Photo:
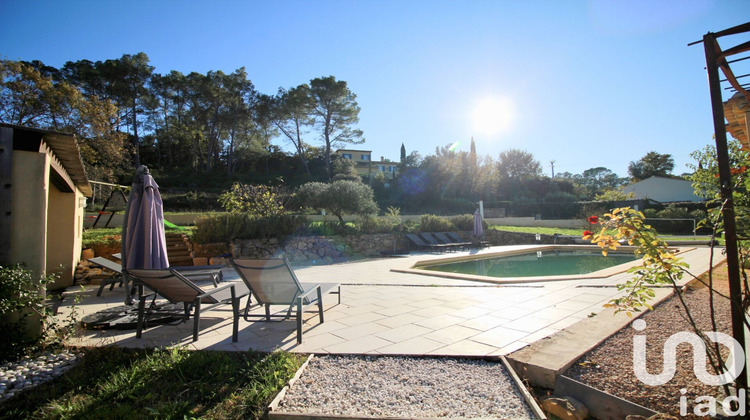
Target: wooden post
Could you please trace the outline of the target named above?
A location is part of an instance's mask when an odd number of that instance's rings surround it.
[[[746,355],[744,323],[745,315],[742,305],[742,285],[741,281],[734,205],[733,201],[730,165],[729,161],[725,120],[719,73],[719,61],[723,59],[718,56],[718,44],[714,33],[708,33],[703,38],[712,109],[720,184],[720,190],[723,203],[723,213],[724,229],[731,308],[733,338],[739,343]],[[748,389],[747,367],[745,366],[737,378],[736,382],[738,389]]]

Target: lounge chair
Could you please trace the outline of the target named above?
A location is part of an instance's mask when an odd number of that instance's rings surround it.
[[[472,242],[468,241],[464,241],[459,239],[457,240],[449,237],[446,233],[442,232],[434,233],[434,236],[443,243],[447,244],[451,244],[461,249],[465,249],[471,246]]]
[[[96,296],[100,296],[104,288],[109,284],[112,291],[117,282],[121,287],[123,284],[123,279],[121,275],[121,264],[115,262],[103,257],[94,257],[87,260],[90,261],[89,262],[111,271],[114,275],[110,278],[102,279],[98,290]]]
[[[328,283],[310,284],[300,283],[288,261],[284,259],[231,259],[230,262],[252,293],[248,300],[244,313],[244,319],[249,322],[255,317],[269,322],[274,318],[289,319],[296,305],[297,341],[298,345],[302,343],[302,313],[308,306],[317,305],[320,323],[324,322],[322,297],[327,294],[337,294],[339,305],[341,301],[341,289],[339,283]],[[270,309],[271,305],[282,305],[287,307],[286,314],[271,314]],[[265,307],[265,314],[250,314],[251,308],[260,306]],[[253,305],[252,300],[253,296],[257,302]]]
[[[405,235],[411,243],[419,248],[425,249],[429,249],[431,251],[438,251],[442,252],[446,250],[450,250],[450,246],[438,244],[432,244],[427,242],[416,234],[407,234]]]
[[[223,281],[223,275],[221,271],[223,265],[205,265],[201,266],[187,266],[173,267],[178,271],[195,282],[210,280],[213,284],[216,288],[219,282]],[[88,261],[113,272],[121,275],[122,268],[121,264],[102,257],[89,258]],[[102,280],[96,295],[100,296],[104,288],[109,284],[112,291],[115,286],[119,282],[122,287],[124,278],[116,276],[114,277]],[[119,258],[121,254],[113,254],[112,257]]]
[[[427,232],[423,232],[419,234],[425,241],[431,245],[436,246],[444,246],[449,251],[456,251],[459,245],[452,243],[444,243],[431,233]]]
[[[201,311],[206,311],[223,304],[231,304],[233,312],[233,327],[232,342],[238,341],[239,308],[241,298],[248,293],[238,295],[234,283],[228,284],[208,290],[203,289],[175,269],[133,269],[129,270],[123,270],[135,283],[138,287],[139,302],[136,338],[141,338],[143,327],[147,322],[149,313],[153,307],[157,293],[171,302],[184,304],[184,315],[183,322],[187,321],[192,310],[194,319],[193,334],[193,341],[198,341],[198,335]],[[147,298],[154,296],[147,311],[145,307]],[[150,289],[154,293],[144,294],[144,288]],[[210,304],[205,307],[201,304]]]
[[[478,239],[477,241],[473,241],[471,242],[472,246],[483,247],[488,247],[492,244],[488,241],[483,241],[485,240]],[[446,235],[451,238],[455,240],[462,240],[460,236],[457,233],[453,232],[446,232]]]

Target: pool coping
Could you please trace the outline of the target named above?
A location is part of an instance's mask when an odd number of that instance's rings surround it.
[[[498,284],[530,283],[554,281],[600,279],[627,272],[631,268],[642,264],[641,259],[585,274],[521,277],[496,277],[426,270],[418,267],[429,265],[434,265],[438,263],[447,263],[468,261],[493,257],[520,255],[535,252],[553,250],[602,250],[598,245],[567,245],[544,245],[532,248],[518,249],[473,255],[468,255],[416,261],[411,268],[393,268],[389,271],[394,272],[444,278]],[[635,251],[638,247],[625,245],[609,253],[618,253],[626,251]],[[677,253],[684,253],[695,248],[671,247]]]

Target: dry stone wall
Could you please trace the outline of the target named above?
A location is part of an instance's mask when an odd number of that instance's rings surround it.
[[[339,261],[354,256],[373,256],[409,248],[403,240],[392,234],[370,234],[368,235],[334,236],[295,236],[286,238],[282,241],[276,238],[264,239],[234,240],[231,245],[231,249],[233,257],[263,258],[284,255],[292,261],[301,261],[330,262]]]
[[[331,262],[341,261],[354,257],[369,257],[402,252],[409,249],[409,244],[407,240],[399,235],[389,234],[366,234],[346,236],[294,236],[285,238],[281,242],[278,238],[262,239],[234,240],[231,245],[231,252],[234,258],[260,258],[277,257],[283,255],[292,261]],[[488,230],[485,234],[485,239],[493,245],[550,244],[556,243],[563,244],[574,243],[576,238],[570,237],[556,237],[552,235],[540,235],[539,241],[534,234]],[[467,240],[471,240],[471,232],[461,232],[460,235]]]

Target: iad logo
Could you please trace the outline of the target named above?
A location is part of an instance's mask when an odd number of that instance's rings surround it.
[[[646,367],[646,337],[642,335],[635,335],[633,339],[633,360],[634,372],[637,378],[646,385],[657,386],[665,384],[673,378],[676,371],[676,348],[678,344],[683,343],[691,344],[693,351],[693,370],[697,378],[706,385],[715,386],[727,384],[735,380],[743,369],[745,362],[745,356],[741,345],[729,335],[718,332],[711,331],[703,333],[715,343],[719,343],[729,348],[730,352],[725,364],[727,370],[719,375],[712,375],[706,371],[706,349],[704,341],[696,334],[687,332],[678,332],[669,337],[665,343],[663,351],[663,371],[659,374],[650,374]],[[643,320],[637,319],[631,325],[637,331],[644,331],[647,323]]]
[[[655,386],[664,385],[674,377],[676,370],[676,346],[682,343],[691,344],[693,351],[693,370],[697,378],[706,385],[715,386],[727,384],[735,380],[741,372],[745,364],[745,356],[740,344],[730,336],[723,333],[710,331],[703,333],[712,341],[726,346],[730,351],[725,364],[727,370],[719,375],[712,375],[706,371],[706,349],[704,341],[695,333],[679,332],[670,336],[664,344],[662,361],[663,365],[662,373],[656,374],[650,374],[646,367],[646,337],[642,335],[635,335],[633,339],[633,360],[634,372],[637,378],[646,385]],[[745,415],[746,390],[739,388],[737,396],[729,396],[720,402],[725,414],[732,416]],[[699,416],[716,415],[717,400],[710,396],[701,396],[696,398],[693,413]],[[685,416],[688,411],[688,401],[684,394],[688,391],[684,388],[679,391],[684,395],[679,398],[680,415]],[[630,324],[637,331],[643,331],[646,327],[646,322],[639,319]]]

